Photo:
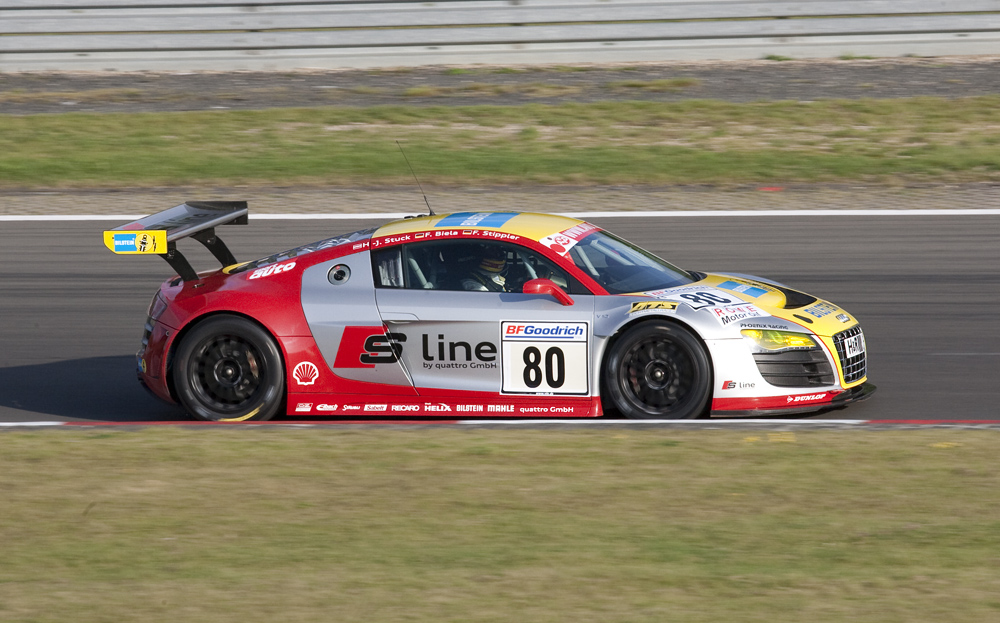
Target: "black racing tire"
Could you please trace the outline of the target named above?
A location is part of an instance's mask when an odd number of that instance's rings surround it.
[[[230,315],[219,315],[207,319],[196,325],[183,337],[174,357],[173,376],[177,397],[182,406],[196,419],[221,422],[256,421],[271,419],[284,401],[284,368],[280,350],[271,335],[256,323],[242,317]]]
[[[666,321],[646,321],[629,328],[614,342],[604,364],[603,378],[606,397],[612,408],[627,418],[640,419],[687,419],[699,417],[705,413],[711,393],[712,374],[710,361],[700,340],[689,330],[679,324]]]

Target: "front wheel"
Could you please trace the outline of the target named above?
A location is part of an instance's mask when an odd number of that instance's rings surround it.
[[[224,315],[210,318],[195,326],[183,339],[176,353],[173,369],[174,382],[179,402],[195,418],[209,421],[230,422],[269,419],[274,416],[283,400],[284,374],[281,354],[273,338],[260,326],[242,317]]]
[[[661,321],[649,321],[631,327],[615,342],[605,362],[603,373],[607,397],[614,408],[627,418],[687,419],[699,417],[705,411],[710,397],[711,377],[711,366],[703,345],[689,330],[678,324]]]

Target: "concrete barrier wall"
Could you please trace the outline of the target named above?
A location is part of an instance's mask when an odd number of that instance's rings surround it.
[[[797,58],[919,55],[1000,54],[1000,0],[806,0],[802,1],[666,0],[440,0],[433,2],[328,2],[297,0],[0,0],[0,71],[61,70],[269,70],[308,68],[360,68],[427,65],[578,63],[760,58],[773,55]]]

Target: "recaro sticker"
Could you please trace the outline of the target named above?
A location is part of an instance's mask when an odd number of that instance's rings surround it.
[[[502,392],[524,394],[587,395],[589,391],[589,364],[588,347],[589,325],[585,322],[505,322],[501,322],[501,342]]]

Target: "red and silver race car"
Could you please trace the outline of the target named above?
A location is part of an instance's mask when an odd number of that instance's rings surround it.
[[[120,254],[160,254],[178,274],[161,285],[150,306],[137,362],[140,382],[160,399],[179,403],[195,418],[216,421],[266,420],[274,416],[593,417],[613,412],[631,418],[679,418],[798,413],[838,407],[869,397],[876,388],[867,382],[865,340],[857,319],[836,305],[766,279],[738,274],[704,274],[679,268],[587,222],[559,216],[513,212],[467,213],[414,217],[319,241],[250,262],[238,263],[215,232],[216,226],[247,223],[246,202],[190,202],[104,233],[106,247]],[[174,245],[185,236],[205,244],[224,268],[198,274]]]

